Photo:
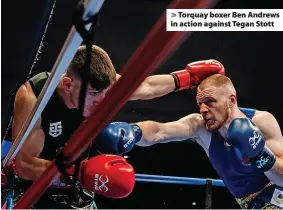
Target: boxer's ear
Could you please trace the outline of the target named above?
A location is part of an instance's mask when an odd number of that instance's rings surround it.
[[[229,98],[229,108],[232,108],[237,102],[237,97],[235,95],[231,95]]]
[[[73,92],[74,88],[74,82],[72,78],[70,77],[65,76],[65,77],[62,78],[62,86],[64,90],[66,93],[70,93]]]

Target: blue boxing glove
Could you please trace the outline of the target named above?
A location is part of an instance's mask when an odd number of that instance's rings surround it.
[[[129,124],[125,122],[113,122],[109,124],[99,133],[99,134],[96,138],[93,145],[99,153],[106,154],[111,154],[120,155],[128,152],[132,150],[136,142],[137,143],[142,137],[142,131],[138,125],[134,124]]]
[[[243,156],[249,158],[251,165],[261,172],[265,172],[272,168],[275,163],[276,158],[272,152],[265,144],[265,139],[262,133],[250,119],[246,118],[235,118],[231,123],[228,129],[226,141],[232,146],[240,150]]]

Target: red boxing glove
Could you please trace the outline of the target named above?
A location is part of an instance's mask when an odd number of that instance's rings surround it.
[[[185,89],[192,89],[196,87],[206,78],[212,75],[216,74],[220,74],[225,75],[225,71],[224,67],[219,61],[211,59],[212,60],[207,60],[192,62],[194,63],[187,64],[186,69],[187,70],[182,70],[170,73],[174,78],[176,86],[175,92],[176,91],[177,91]]]
[[[133,190],[135,182],[135,173],[133,167],[129,164],[128,164],[124,158],[119,156],[113,155],[107,155],[103,154],[94,157],[82,163],[78,179],[82,186],[86,189],[109,198],[123,198],[129,195]]]

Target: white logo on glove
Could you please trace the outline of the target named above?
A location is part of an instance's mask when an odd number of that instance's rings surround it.
[[[262,138],[260,134],[256,131],[254,131],[253,134],[254,136],[249,138],[249,143],[252,147],[254,149],[257,147],[260,142]]]
[[[108,176],[104,175],[95,174],[95,190],[99,191],[106,192],[108,191],[108,187],[106,185],[107,182],[108,184],[109,180]]]
[[[206,63],[204,64],[214,64],[220,66],[219,64],[220,63],[215,60],[208,60],[204,62]]]
[[[122,146],[125,148],[127,148],[134,140],[134,138],[131,139],[127,142],[125,142],[127,143]]]

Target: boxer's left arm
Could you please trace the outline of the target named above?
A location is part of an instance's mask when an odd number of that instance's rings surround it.
[[[254,122],[264,135],[265,139],[266,146],[273,152],[276,157],[276,161],[274,165],[273,164],[273,169],[276,169],[278,172],[283,174],[283,139],[282,135],[281,130],[277,121],[274,116],[270,113],[265,111],[258,111],[258,113],[253,119]]]
[[[203,119],[201,115],[196,113],[193,113],[182,118],[176,121],[164,123],[157,122],[153,121],[149,121],[139,122],[137,124],[142,131],[142,138],[135,144],[143,147],[150,146],[161,143],[168,143],[178,141],[182,141],[194,138],[198,138],[197,134],[199,130],[203,125]]]
[[[135,145],[142,146],[150,146],[159,143],[167,143],[175,141],[181,141],[186,140],[192,138],[198,138],[197,133],[198,129],[203,125],[203,119],[201,115],[194,113],[196,114],[191,114],[180,119],[179,120],[166,123],[161,123],[153,121],[147,121],[135,123],[130,124],[125,122],[113,122],[108,124],[99,134],[92,145],[91,149],[96,149],[99,153],[108,154],[113,154],[120,155],[128,152],[132,150]]]

